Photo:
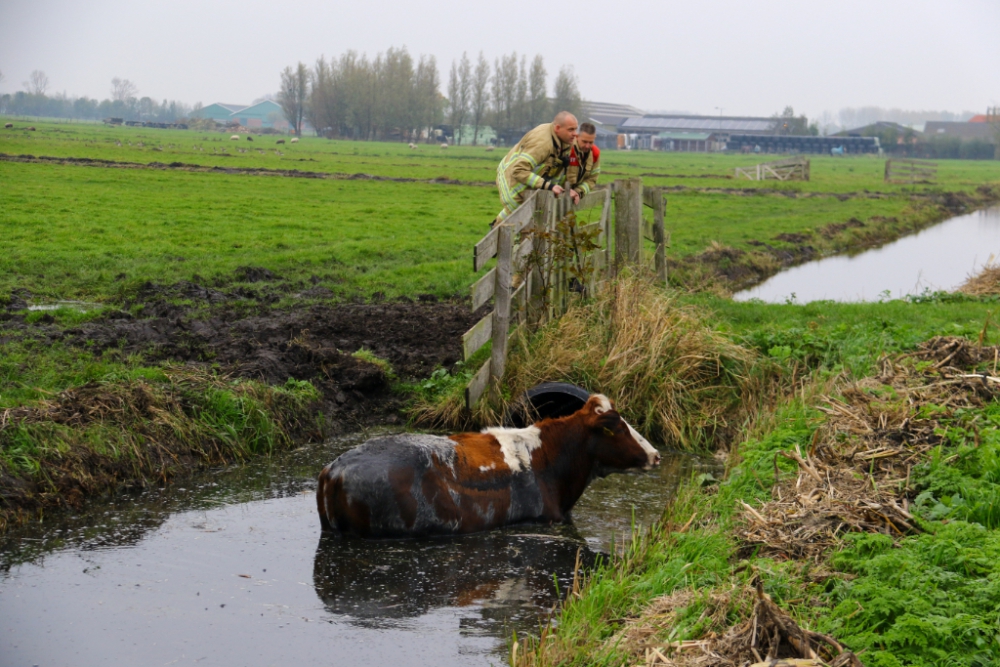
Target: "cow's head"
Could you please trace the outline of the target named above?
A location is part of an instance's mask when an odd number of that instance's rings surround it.
[[[590,433],[590,447],[599,465],[606,468],[623,469],[640,467],[646,469],[659,464],[660,456],[656,449],[621,417],[607,397],[600,394],[593,394],[580,412]]]

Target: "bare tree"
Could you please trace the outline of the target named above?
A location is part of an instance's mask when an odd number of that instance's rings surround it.
[[[277,99],[287,120],[292,126],[296,136],[301,136],[302,124],[305,113],[308,89],[309,74],[305,65],[300,62],[294,70],[289,65],[281,74],[281,85]]]
[[[40,70],[35,70],[31,72],[27,81],[22,83],[28,93],[35,95],[44,95],[49,85],[49,80],[46,74]]]
[[[453,133],[456,139],[456,143],[461,144],[463,139],[463,130],[469,110],[471,94],[471,64],[465,52],[459,65],[453,62],[449,78],[448,96],[449,100],[449,116],[453,129]]]
[[[336,71],[335,62],[328,63],[322,55],[317,61],[312,73],[311,88],[305,114],[319,135],[331,138],[339,128],[340,121],[337,117],[337,107],[335,95],[335,81]]]
[[[412,96],[418,102],[414,105],[416,133],[414,139],[419,140],[426,129],[429,137],[431,128],[442,121],[442,101],[439,90],[440,86],[440,79],[435,56],[420,56],[412,86]]]
[[[113,77],[112,82],[111,98],[114,101],[126,103],[137,95],[138,89],[136,84],[127,79],[122,79],[118,77]]]
[[[512,126],[520,130],[524,130],[528,122],[529,113],[528,96],[528,80],[526,56],[522,56],[520,63],[514,94],[512,114]]]
[[[554,89],[553,112],[567,111],[579,116],[581,104],[581,96],[578,88],[577,79],[571,66],[565,66],[559,71],[554,84]]]
[[[547,73],[545,69],[542,55],[536,55],[533,61],[529,77],[529,115],[528,122],[532,128],[550,119],[552,115],[549,108],[549,101],[547,95],[547,87],[546,83]]]
[[[483,123],[488,109],[489,103],[488,87],[490,82],[490,68],[482,52],[480,52],[471,86],[471,104],[470,111],[472,115],[474,130],[473,146],[477,144],[479,130]]]
[[[506,139],[511,139],[510,135],[515,129],[515,107],[518,83],[518,61],[516,52],[495,59],[494,72],[491,90],[491,95],[493,106],[495,129],[498,136],[502,136]]]

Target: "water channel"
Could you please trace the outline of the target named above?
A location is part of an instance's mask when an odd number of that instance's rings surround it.
[[[1000,207],[993,207],[949,219],[939,224],[880,247],[851,256],[835,256],[811,262],[783,271],[757,286],[733,295],[737,301],[757,299],[767,302],[789,302],[806,303],[818,300],[851,301],[872,301],[920,294],[926,291],[951,291],[1000,255]]]
[[[497,665],[505,663],[506,640],[512,630],[537,632],[540,621],[558,600],[555,580],[563,592],[571,582],[578,549],[585,564],[592,564],[614,539],[629,533],[632,520],[643,526],[657,519],[679,480],[712,466],[689,456],[667,456],[660,468],[650,472],[612,475],[594,482],[574,510],[574,523],[555,526],[525,525],[461,538],[383,541],[321,538],[314,499],[315,479],[322,466],[363,438],[356,437],[312,445],[244,465],[204,472],[164,487],[92,502],[83,512],[50,517],[39,526],[11,532],[0,541],[0,664],[13,666],[198,665]]]

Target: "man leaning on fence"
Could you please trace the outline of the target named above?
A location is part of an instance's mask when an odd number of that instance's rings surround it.
[[[586,122],[580,125],[578,134],[570,153],[570,160],[566,171],[565,186],[570,192],[575,204],[584,196],[591,192],[596,186],[600,171],[600,165],[599,161],[600,149],[595,145],[596,135],[596,128],[592,123]]]
[[[574,115],[566,111],[560,111],[551,123],[542,124],[531,130],[512,148],[497,167],[497,184],[504,207],[492,224],[502,221],[514,211],[533,189],[551,190],[557,197],[564,192],[565,173],[570,161],[570,153],[578,133],[578,123]]]

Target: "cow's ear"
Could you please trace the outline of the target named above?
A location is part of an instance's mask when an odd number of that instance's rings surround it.
[[[595,430],[602,429],[614,430],[619,424],[621,420],[620,414],[613,409],[596,415],[593,422]]]
[[[591,395],[583,409],[590,414],[600,414],[614,410],[614,405],[607,397],[601,394]]]

